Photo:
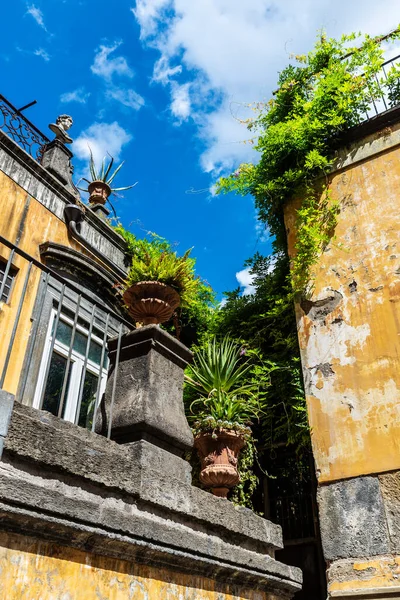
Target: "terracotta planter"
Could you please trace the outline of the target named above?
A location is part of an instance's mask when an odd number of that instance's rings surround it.
[[[196,436],[194,443],[199,455],[201,463],[200,481],[205,487],[210,488],[213,494],[220,497],[226,498],[230,489],[239,483],[240,477],[237,468],[238,457],[240,450],[245,446],[245,441],[242,435],[230,430],[223,430],[215,433],[216,438],[209,433]]]
[[[88,186],[88,190],[90,194],[89,199],[90,204],[100,204],[104,205],[107,201],[107,200],[111,193],[111,189],[109,185],[102,181],[92,181]]]
[[[164,323],[170,319],[174,311],[180,305],[180,298],[178,293],[171,287],[163,283],[154,281],[136,283],[125,291],[123,298],[125,303],[128,307],[130,313],[136,322],[142,323],[144,325]]]

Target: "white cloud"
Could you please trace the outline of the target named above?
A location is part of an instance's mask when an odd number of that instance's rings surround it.
[[[60,97],[60,101],[63,103],[77,102],[78,103],[85,104],[90,96],[90,92],[85,92],[85,88],[81,87],[71,92],[63,93]]]
[[[75,156],[79,159],[87,161],[90,157],[89,147],[91,148],[96,164],[98,164],[108,152],[118,162],[123,146],[130,142],[132,138],[131,134],[122,128],[117,122],[109,123],[101,123],[95,122],[87,129],[80,134],[73,144],[73,151]]]
[[[171,103],[170,107],[171,113],[178,119],[179,123],[188,119],[191,113],[191,104],[189,91],[190,87],[190,83],[180,85],[175,82],[172,82],[171,87]]]
[[[164,56],[160,56],[162,57],[155,63],[153,73],[152,81],[162,83],[160,84],[166,85],[174,75],[180,74],[182,71],[182,66],[178,65],[174,67],[171,67],[168,58]]]
[[[144,98],[137,93],[132,89],[125,89],[116,87],[112,87],[106,90],[106,97],[117,101],[126,106],[135,110],[139,110],[145,103]]]
[[[129,66],[124,56],[115,56],[110,58],[110,55],[121,45],[122,41],[117,41],[110,45],[111,46],[102,45],[96,50],[94,62],[91,66],[91,71],[95,74],[103,78],[107,81],[111,81],[112,77],[116,75],[132,78],[134,74],[133,70]]]
[[[155,33],[158,29],[159,21],[162,16],[163,10],[170,4],[170,0],[136,0],[136,7],[131,9],[141,27],[141,38],[143,39]]]
[[[276,86],[278,72],[288,64],[290,53],[299,54],[312,48],[318,28],[325,27],[330,35],[336,36],[354,30],[376,34],[392,30],[400,20],[400,5],[398,0],[382,0],[377,11],[376,0],[338,0],[334,3],[329,0],[283,0],[274,3],[269,0],[252,0],[248,3],[241,0],[204,0],[200,2],[184,0],[136,0],[136,7],[132,11],[141,28],[141,40],[160,53],[155,63],[153,79],[164,84],[179,74],[179,85],[190,83],[191,116],[195,121],[206,148],[201,158],[202,169],[215,172],[235,168],[239,162],[257,158],[256,153],[242,141],[249,138],[249,132],[232,116],[232,106],[241,107],[241,117],[246,118],[246,104],[269,99]],[[182,68],[173,73],[168,71],[170,65],[178,62]]]
[[[255,214],[255,222],[256,220],[255,229],[258,241],[264,243],[270,240],[271,236],[270,231],[267,225],[259,220],[257,214]]]
[[[26,15],[27,14],[31,15],[38,25],[44,29],[46,32],[47,30],[44,21],[43,13],[42,12],[39,8],[32,4],[32,5],[28,6]]]
[[[145,104],[144,98],[134,90],[115,83],[115,76],[131,78],[134,76],[134,72],[130,67],[125,57],[121,56],[114,56],[110,58],[110,55],[121,45],[122,41],[117,41],[110,45],[100,45],[95,54],[94,64],[91,67],[92,72],[102,78],[105,82],[106,87],[105,92],[105,97],[118,102],[127,107],[138,110]]]
[[[34,51],[34,55],[38,56],[42,58],[47,62],[49,61],[51,57],[50,56],[47,52],[47,51],[42,48],[40,48]]]
[[[253,294],[255,291],[255,287],[252,285],[254,281],[255,277],[254,275],[250,274],[250,268],[246,268],[236,273],[236,278],[241,288],[243,288],[242,294],[244,296]]]

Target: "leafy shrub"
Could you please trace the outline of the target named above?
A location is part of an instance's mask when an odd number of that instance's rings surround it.
[[[211,318],[212,311],[215,301],[213,292],[210,286],[195,274],[195,259],[190,256],[190,249],[180,258],[168,241],[154,233],[149,232],[149,237],[139,238],[119,224],[114,228],[126,241],[128,253],[132,259],[127,279],[126,286],[142,281],[159,281],[171,286],[181,295],[181,305],[179,309],[179,317],[188,328],[193,323],[200,332],[206,329]]]

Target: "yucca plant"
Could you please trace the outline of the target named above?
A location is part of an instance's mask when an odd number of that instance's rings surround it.
[[[250,426],[260,415],[262,411],[257,386],[253,381],[251,374],[252,365],[239,344],[225,336],[220,342],[215,337],[195,352],[194,361],[185,374],[185,402],[187,415],[192,424],[194,436],[194,444],[200,463],[199,468],[194,454],[192,458],[194,467],[199,473],[199,483],[221,498],[227,498],[229,491],[239,485],[239,492],[235,492],[231,498],[240,497],[240,491],[246,486],[250,495],[254,489],[257,479],[252,470],[255,454],[254,440]]]
[[[219,341],[214,338],[196,351],[193,364],[189,366],[185,375],[185,396],[189,420],[195,421],[194,429],[201,430],[218,428],[233,429],[243,429],[260,416],[262,409],[258,396],[256,384],[252,383],[248,375],[252,366],[249,361],[244,358],[242,348],[228,336]]]
[[[91,181],[84,177],[81,180],[85,181],[89,186],[95,182],[102,182],[110,188],[110,193],[115,193],[119,191],[124,191],[132,188],[138,183],[128,186],[115,188],[111,185],[124,164],[124,161],[111,173],[114,163],[114,159],[111,155],[107,153],[110,159],[107,163],[107,157],[104,157],[101,164],[100,169],[97,169],[91,148],[89,146],[90,158],[89,167],[90,171]],[[78,186],[81,191],[90,192],[89,188],[82,188]]]

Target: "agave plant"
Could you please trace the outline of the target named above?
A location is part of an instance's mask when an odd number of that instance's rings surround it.
[[[118,188],[112,187],[112,183],[124,164],[124,161],[111,173],[114,163],[114,159],[111,155],[107,153],[110,159],[107,164],[107,157],[103,158],[100,169],[97,169],[91,148],[89,147],[90,156],[89,169],[90,169],[91,181],[86,178],[81,178],[88,184],[88,188],[84,188],[78,187],[81,191],[90,192],[89,186],[96,182],[101,182],[107,185],[110,189],[110,193],[114,193],[120,191],[124,191],[133,188],[137,183],[132,185]]]
[[[258,396],[256,384],[249,382],[248,374],[252,366],[248,360],[244,359],[241,347],[228,337],[219,342],[214,338],[196,352],[193,364],[188,368],[185,375],[186,401],[190,400],[189,411],[192,415],[189,420],[196,420],[195,429],[212,429],[216,427],[222,427],[236,429],[250,424],[252,420],[257,419],[262,411]]]

